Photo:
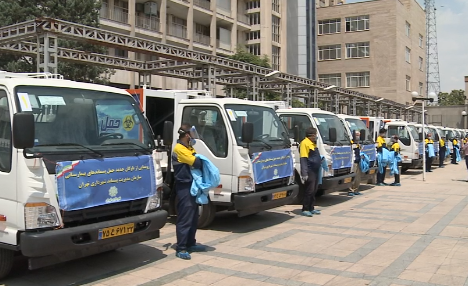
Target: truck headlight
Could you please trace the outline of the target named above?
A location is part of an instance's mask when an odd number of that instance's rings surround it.
[[[161,205],[163,189],[163,187],[159,187],[157,190],[155,195],[148,197],[147,204],[145,209],[145,213],[147,213],[149,211],[159,208]]]
[[[25,225],[26,229],[49,228],[57,227],[60,226],[60,223],[55,207],[45,203],[26,203],[24,208],[25,220]]]
[[[255,191],[255,184],[253,179],[249,176],[240,176],[238,180],[238,192],[251,192]]]

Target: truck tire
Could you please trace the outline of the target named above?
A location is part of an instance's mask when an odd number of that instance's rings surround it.
[[[6,249],[0,249],[0,279],[2,279],[6,277],[10,272],[13,265],[14,253],[14,251]]]
[[[299,187],[299,190],[297,195],[293,200],[292,205],[302,205],[304,196],[305,188],[304,184],[302,183],[301,178],[296,171],[296,177],[295,175],[296,180],[295,180]]]
[[[208,204],[199,206],[199,213],[198,228],[205,228],[209,226],[213,221],[215,217],[216,213],[216,206],[209,200]]]

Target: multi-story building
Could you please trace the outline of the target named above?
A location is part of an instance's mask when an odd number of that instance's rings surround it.
[[[161,0],[102,0],[100,28],[106,29],[185,48],[217,55],[232,56],[238,47],[242,47],[251,53],[257,55],[267,55],[270,60],[273,69],[287,72],[287,41],[286,37],[287,27],[287,0]],[[111,84],[122,87],[132,87],[139,84],[138,73],[123,71],[118,71],[111,78]],[[187,81],[178,79],[152,76],[151,82],[152,86],[164,89],[187,89]],[[157,60],[154,56],[133,53],[111,48],[108,54],[140,60]]]
[[[389,99],[402,103],[411,102],[411,91],[417,91],[421,94],[425,94],[426,76],[426,43],[425,10],[414,0],[376,0],[347,4],[342,0],[316,0],[318,26],[318,66],[319,80],[330,84]]]

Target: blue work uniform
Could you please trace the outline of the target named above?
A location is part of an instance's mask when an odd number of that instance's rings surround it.
[[[305,190],[303,202],[303,206],[302,211],[314,211],[315,196],[317,192],[318,186],[319,173],[321,165],[321,156],[316,144],[306,137],[300,144],[300,156],[301,174],[303,177],[307,176],[308,178],[305,184]]]
[[[200,169],[202,168],[202,164],[200,160],[194,156],[196,153],[193,147],[184,145],[181,141],[178,141],[174,148],[172,155],[172,162],[174,170],[175,185],[174,186],[178,200],[177,205],[177,221],[176,225],[177,247],[177,251],[184,251],[189,247],[196,246],[196,241],[195,237],[197,229],[199,213],[196,201],[196,197],[191,195],[190,191],[193,179],[191,173],[191,168]]]
[[[383,152],[382,150],[383,148],[387,149],[387,146],[385,140],[382,136],[379,136],[376,141],[377,145],[377,151],[378,153],[382,153]],[[386,166],[383,166],[383,171],[382,173],[378,172],[377,175],[377,184],[385,184],[384,182],[386,174]]]

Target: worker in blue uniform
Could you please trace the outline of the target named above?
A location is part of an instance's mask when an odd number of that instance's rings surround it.
[[[201,245],[197,245],[195,237],[197,229],[199,213],[196,201],[196,197],[191,195],[190,191],[193,179],[191,172],[191,168],[202,169],[202,162],[195,156],[196,152],[193,146],[198,138],[196,130],[188,124],[183,124],[178,130],[179,138],[174,148],[172,155],[172,161],[174,172],[174,177],[175,181],[174,188],[178,199],[177,206],[177,215],[176,230],[177,242],[176,257],[187,260],[191,259],[190,252],[196,252],[205,251],[205,247]]]

